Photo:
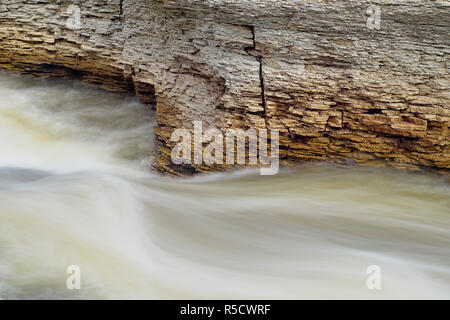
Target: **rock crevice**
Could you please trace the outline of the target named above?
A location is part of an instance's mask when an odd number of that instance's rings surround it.
[[[263,109],[262,115],[266,121],[266,128],[268,128],[267,115],[267,107],[265,93],[264,79],[263,64],[263,57],[261,53],[257,48],[256,37],[255,27],[253,26],[249,26],[252,36],[253,45],[250,47],[245,48],[245,51],[250,55],[254,57],[259,64],[259,83],[261,90],[261,106]]]

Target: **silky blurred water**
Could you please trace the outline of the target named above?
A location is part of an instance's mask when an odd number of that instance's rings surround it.
[[[159,177],[149,171],[149,160],[155,149],[152,128],[155,124],[153,112],[132,98],[83,87],[75,82],[57,82],[0,74],[0,299],[167,299],[260,299],[264,298],[375,299],[450,298],[450,183],[441,177],[375,168],[344,169],[326,165],[283,171],[275,177],[259,176],[259,171],[252,170],[180,180]],[[67,269],[72,264],[81,268],[81,290],[70,290],[66,287]],[[381,268],[381,290],[368,290],[366,268],[375,264]]]

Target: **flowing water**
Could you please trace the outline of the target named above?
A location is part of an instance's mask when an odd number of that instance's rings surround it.
[[[132,98],[83,87],[79,83],[37,80],[2,74],[0,82],[0,299],[26,298],[37,299],[183,298],[188,299],[289,298],[450,298],[450,184],[441,177],[370,168],[344,169],[323,165],[295,170],[283,170],[277,176],[263,177],[253,170],[179,180],[160,177],[150,173],[148,159],[154,148],[152,127],[155,123],[153,112]],[[66,286],[67,268],[73,264],[81,269],[81,290],[69,290]],[[367,267],[377,265],[381,272],[381,290],[369,290],[366,284],[368,278]]]

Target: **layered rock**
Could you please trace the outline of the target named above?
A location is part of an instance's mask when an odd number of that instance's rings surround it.
[[[84,83],[115,91],[135,91],[142,102],[156,106],[158,126],[154,129],[160,144],[155,166],[160,171],[174,173],[199,172],[222,169],[222,166],[191,165],[176,166],[170,160],[172,131],[177,128],[192,128],[193,121],[203,121],[205,127],[230,128],[264,128],[280,130],[280,155],[282,164],[293,165],[311,160],[354,161],[361,164],[388,165],[405,168],[429,168],[450,169],[450,76],[448,59],[450,52],[450,3],[446,1],[413,1],[377,0],[373,1],[257,0],[110,0],[76,1],[72,0],[2,0],[0,6],[0,68],[34,75],[81,79]],[[367,8],[375,4],[381,11],[380,28],[368,28]]]

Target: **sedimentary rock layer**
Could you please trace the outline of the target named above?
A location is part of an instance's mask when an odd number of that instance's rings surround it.
[[[155,130],[160,145],[155,167],[162,171],[174,173],[198,172],[222,169],[203,165],[177,166],[170,161],[171,146],[170,135],[175,128],[192,128],[192,121],[203,121],[204,127],[280,129],[280,163],[290,165],[312,160],[355,161],[362,164],[384,164],[408,168],[428,167],[450,169],[450,75],[449,68],[450,40],[450,3],[446,1],[327,1],[305,0],[278,1],[270,0],[106,0],[79,1],[72,0],[1,0],[0,5],[0,67],[28,74],[81,79],[84,83],[115,91],[134,91],[143,102],[156,105],[158,125]],[[379,28],[369,28],[367,12],[371,4],[381,11]]]

